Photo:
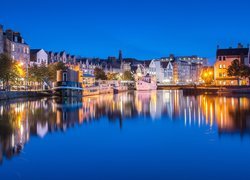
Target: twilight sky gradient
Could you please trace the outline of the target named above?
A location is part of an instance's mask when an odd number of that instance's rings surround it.
[[[21,0],[12,0],[10,4],[9,0],[1,2],[0,19],[0,23],[4,25],[5,29],[10,28],[21,32],[27,42],[30,44],[31,48],[42,48],[56,51],[65,50],[73,54],[91,57],[98,57],[105,58],[110,55],[118,56],[118,50],[122,48],[124,57],[135,57],[141,59],[148,59],[167,56],[171,53],[178,55],[191,55],[196,54],[202,56],[210,57],[210,62],[214,62],[216,47],[218,44],[223,47],[236,46],[239,41],[247,45],[250,41],[250,4],[249,0],[239,0],[235,1],[225,0],[81,0]]]

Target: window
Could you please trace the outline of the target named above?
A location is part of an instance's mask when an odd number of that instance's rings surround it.
[[[67,73],[63,73],[63,81],[67,81]]]
[[[12,44],[12,51],[15,51],[15,46],[16,45]]]
[[[222,69],[222,64],[221,65],[220,63],[219,68]]]
[[[223,58],[223,61],[227,60],[226,59],[225,55]]]
[[[220,57],[219,55],[219,61],[223,60],[222,59],[221,55]]]
[[[226,65],[224,63],[223,68],[226,69]]]
[[[219,73],[219,77],[222,77],[222,73]]]

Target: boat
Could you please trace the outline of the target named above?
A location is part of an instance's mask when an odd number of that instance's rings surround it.
[[[88,96],[99,95],[100,93],[99,87],[97,86],[90,86],[92,87],[87,87],[83,88],[83,96]]]
[[[114,94],[116,94],[122,92],[128,91],[128,86],[124,84],[119,81],[114,81],[114,83],[112,85]]]
[[[139,91],[143,91],[156,90],[157,88],[156,80],[155,82],[149,74],[146,75],[138,79],[136,83],[136,90]]]

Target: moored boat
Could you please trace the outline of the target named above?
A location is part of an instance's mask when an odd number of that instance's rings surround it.
[[[140,91],[144,91],[155,90],[157,89],[157,86],[156,81],[155,81],[147,74],[148,75],[141,77],[143,78],[138,79],[136,83],[136,90]]]

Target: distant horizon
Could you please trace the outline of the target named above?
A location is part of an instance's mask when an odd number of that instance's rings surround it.
[[[248,0],[240,0],[236,2],[208,0],[203,1],[193,0],[186,1],[182,0],[153,0],[107,0],[104,2],[100,0],[85,0],[80,2],[77,0],[63,0],[59,3],[54,1],[45,0],[41,1],[37,0],[22,0],[24,1],[13,0],[11,4],[10,8],[3,8],[0,13],[0,22],[4,27],[4,29],[12,29],[21,33],[25,40],[32,49],[41,48],[46,50],[59,51],[64,50],[74,55],[79,55],[83,57],[96,57],[104,59],[110,56],[118,56],[118,51],[122,49],[124,57],[146,60],[154,59],[169,56],[169,54],[173,54],[177,56],[188,56],[195,55],[208,58],[209,64],[213,64],[215,60],[217,45],[223,48],[236,47],[239,42],[245,46],[250,43],[250,26],[248,23]],[[5,1],[1,3],[2,7],[9,7],[9,3]]]

